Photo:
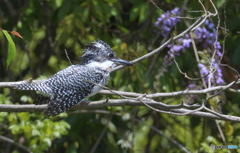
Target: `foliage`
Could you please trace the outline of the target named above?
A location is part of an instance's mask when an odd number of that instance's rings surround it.
[[[21,112],[23,113],[0,113],[2,126],[7,124],[10,126],[7,128],[4,126],[3,131],[8,130],[12,134],[13,138],[19,140],[23,145],[27,145],[32,152],[40,153],[48,149],[51,145],[53,140],[67,134],[69,129],[70,129],[70,125],[64,121],[63,120],[57,121],[53,121],[55,120],[48,119],[42,114],[33,114],[25,113]],[[5,96],[1,94],[0,97],[1,101],[7,104],[11,103],[9,97],[5,97]],[[2,149],[4,146],[0,145]],[[1,134],[3,134],[2,131]]]
[[[70,65],[63,50],[67,50],[72,63],[79,63],[79,58],[85,45],[94,40],[101,39],[110,44],[120,58],[131,60],[143,55],[162,44],[167,37],[172,37],[179,33],[191,24],[194,20],[186,19],[174,20],[174,24],[167,25],[167,35],[160,30],[161,23],[159,18],[165,18],[164,13],[169,14],[168,19],[173,16],[170,11],[177,7],[181,9],[180,16],[196,17],[202,15],[202,12],[190,12],[202,9],[198,1],[186,1],[186,3],[169,0],[163,1],[156,1],[153,5],[152,1],[136,0],[123,1],[109,0],[100,1],[94,0],[85,1],[77,0],[42,0],[38,1],[34,0],[24,1],[23,0],[0,1],[0,26],[2,33],[0,37],[0,81],[13,81],[34,78],[45,78]],[[109,113],[93,113],[65,114],[52,118],[47,118],[41,113],[0,113],[0,134],[9,138],[35,152],[65,152],[69,153],[94,151],[94,145],[96,145],[96,152],[113,152],[118,153],[133,152],[137,153],[150,152],[183,152],[173,140],[182,145],[191,152],[213,152],[211,145],[219,146],[224,144],[216,126],[217,121],[194,117],[174,116],[155,112],[145,107],[125,107],[116,107],[100,108]],[[201,81],[194,81],[186,79],[179,71],[169,55],[173,54],[181,69],[189,75],[195,77],[199,77],[199,68],[203,67],[202,72],[210,70],[205,64],[211,54],[213,45],[202,49],[199,45],[206,41],[200,41],[200,31],[209,34],[215,32],[207,29],[211,22],[217,27],[219,19],[221,22],[218,31],[218,41],[224,51],[223,63],[239,68],[240,49],[239,38],[240,19],[239,12],[240,4],[236,1],[215,0],[219,11],[219,18],[210,18],[205,26],[199,27],[195,34],[195,39],[198,43],[202,65],[198,65],[194,57],[193,49],[185,42],[190,43],[189,36],[175,42],[153,57],[144,60],[129,68],[114,72],[108,86],[112,89],[144,93],[167,92],[188,89],[198,89],[202,87]],[[239,93],[224,92],[209,103],[213,106],[226,114],[239,115]],[[21,92],[5,89],[0,89],[0,104],[18,103],[23,104],[36,102],[34,97],[27,92]],[[240,141],[239,132],[240,128],[239,124],[223,121],[218,121],[226,140],[226,144],[238,145]],[[189,103],[199,103],[203,97],[186,96],[182,97],[159,99],[159,101],[170,104],[179,104],[183,101]],[[222,77],[219,70],[215,72],[223,79],[219,84],[228,83],[236,78],[235,73],[225,67],[221,67]],[[17,148],[5,142],[0,144],[0,152],[19,152]],[[210,1],[203,1],[207,9],[212,10]],[[91,99],[98,100],[107,97],[100,95],[96,95]],[[221,149],[220,152],[228,152],[228,149]],[[185,47],[177,48],[185,43]],[[158,128],[160,133],[152,129]],[[227,35],[225,31],[225,25],[227,29]],[[212,82],[218,84],[217,80]],[[174,54],[178,51],[178,56]]]

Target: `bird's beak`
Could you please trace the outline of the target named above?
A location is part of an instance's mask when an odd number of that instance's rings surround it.
[[[118,58],[113,58],[112,61],[117,64],[130,66],[131,65],[133,64],[129,62],[129,61]]]

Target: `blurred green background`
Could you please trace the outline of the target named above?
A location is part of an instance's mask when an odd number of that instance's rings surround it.
[[[2,33],[0,33],[0,81],[15,81],[33,78],[38,79],[47,77],[70,65],[64,51],[66,49],[72,62],[78,64],[84,46],[93,41],[100,39],[108,43],[120,58],[128,60],[132,60],[147,53],[162,44],[162,39],[153,24],[161,14],[176,7],[183,8],[183,16],[196,17],[202,15],[202,12],[190,12],[202,9],[198,1],[176,1],[172,0],[158,1],[128,0],[119,1],[115,0],[18,0],[0,0],[0,28],[7,30],[20,32],[24,39],[12,36],[16,46],[16,55],[8,68],[7,63],[7,41]],[[88,152],[103,153],[125,153],[132,152],[136,153],[183,152],[183,148],[179,147],[179,143],[191,152],[213,152],[210,145],[224,145],[214,120],[192,117],[169,115],[155,112],[145,107],[110,107],[98,109],[98,113],[92,111],[65,114],[52,118],[47,118],[41,113],[14,113],[0,112],[0,135],[7,137],[22,145],[36,153],[57,153],[84,153]],[[108,85],[112,89],[143,93],[170,92],[186,89],[190,83],[194,83],[201,88],[201,82],[190,81],[181,75],[174,64],[167,66],[162,64],[163,58],[168,52],[164,50],[157,55],[144,60],[131,67],[126,68],[113,73]],[[215,4],[219,10],[219,17],[221,24],[219,31],[219,40],[225,47],[224,63],[232,66],[238,70],[240,65],[239,61],[240,55],[240,3],[236,0],[229,1],[225,0],[216,0]],[[27,92],[22,92],[6,89],[0,89],[0,104],[25,104],[34,103],[34,98]],[[239,115],[239,101],[240,97],[238,93],[226,92],[216,97],[214,103],[222,101],[222,110],[224,114]],[[226,144],[240,145],[240,124],[224,121],[218,121],[226,139]],[[191,76],[198,74],[197,65],[191,48],[183,54],[177,58],[180,67]],[[182,102],[200,102],[202,97],[184,96],[186,97],[164,98],[158,100],[168,104],[178,104]],[[0,141],[0,153],[23,152],[18,148],[6,142]],[[224,70],[224,79],[227,83],[234,80],[236,74],[229,70]],[[186,26],[185,21],[192,24],[193,20],[185,20],[181,22],[174,31],[172,35],[180,33]],[[97,95],[90,99],[95,100],[103,99],[110,96]],[[209,1],[205,0],[204,4],[209,10],[213,11]],[[217,25],[218,17],[210,19]],[[220,152],[228,152],[228,149],[221,149]],[[225,27],[228,34],[223,33]]]

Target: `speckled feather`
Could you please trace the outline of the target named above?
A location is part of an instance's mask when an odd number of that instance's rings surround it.
[[[58,114],[67,110],[71,107],[79,102],[80,102],[86,97],[92,94],[92,90],[93,90],[95,86],[101,85],[105,85],[109,76],[109,72],[104,71],[99,69],[91,68],[85,66],[79,65],[73,65],[59,72],[51,78],[50,79],[45,81],[44,83],[52,89],[52,96],[50,101],[48,107],[46,114],[49,115],[54,115]],[[95,91],[95,93],[97,92],[99,91]],[[101,89],[100,87],[99,90]]]
[[[105,85],[109,77],[109,72],[97,68],[82,66],[84,65],[72,65],[65,69],[64,69],[48,79],[41,82],[37,84],[31,82],[20,85],[15,88],[25,90],[33,90],[40,91],[48,95],[50,99],[46,113],[48,115],[56,115],[67,110],[71,107],[82,101],[86,97],[98,92],[99,91],[92,91],[98,86],[98,90],[102,89],[97,85]]]
[[[41,92],[49,97],[49,101],[47,110],[45,113],[48,115],[56,115],[67,110],[71,107],[82,101],[85,98],[94,94],[98,92],[102,88],[97,84],[101,85],[105,85],[109,77],[110,71],[108,68],[112,66],[113,63],[109,62],[105,62],[109,65],[104,64],[104,61],[108,61],[107,60],[109,54],[114,54],[110,47],[102,41],[98,41],[91,44],[85,48],[81,63],[79,64],[70,66],[60,71],[51,77],[49,79],[37,82],[27,82],[23,84],[15,86],[16,89],[25,90],[33,90]],[[91,64],[95,62],[100,64]]]

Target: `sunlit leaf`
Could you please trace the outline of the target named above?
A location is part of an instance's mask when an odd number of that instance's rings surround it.
[[[48,146],[51,146],[51,139],[49,138],[44,138],[43,141],[47,143]]]
[[[8,42],[8,51],[7,62],[7,66],[9,66],[9,65],[14,58],[16,53],[16,48],[14,43],[11,37],[7,31],[6,30],[2,30],[2,31],[6,38]]]

